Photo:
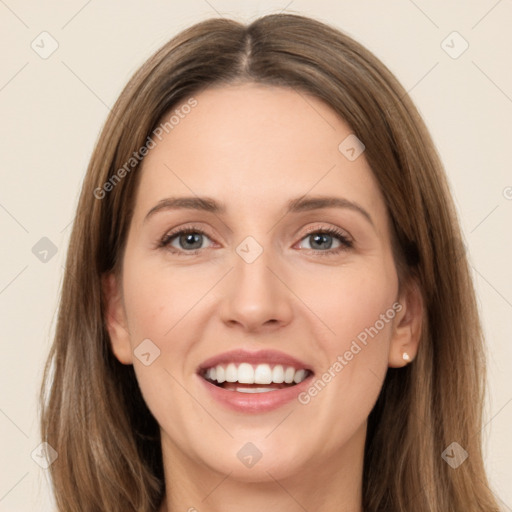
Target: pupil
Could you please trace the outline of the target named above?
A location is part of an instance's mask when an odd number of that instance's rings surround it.
[[[202,243],[201,239],[202,235],[198,234],[189,234],[191,233],[183,235],[180,238],[180,242],[183,246],[187,246],[189,243],[193,245],[196,244],[195,246],[190,246],[186,247],[192,249],[197,249],[201,247]]]
[[[331,247],[332,243],[332,238],[330,235],[322,234],[315,234],[317,235],[312,235],[312,237],[314,241],[312,245],[313,246],[316,244],[326,243],[330,241],[330,242],[327,247],[323,247],[328,249]]]

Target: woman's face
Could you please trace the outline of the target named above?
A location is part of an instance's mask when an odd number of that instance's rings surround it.
[[[123,261],[121,283],[111,276],[105,285],[109,299],[108,325],[115,355],[124,364],[133,364],[143,396],[161,428],[164,457],[182,468],[204,468],[249,481],[277,479],[362,458],[367,418],[379,394],[388,366],[403,366],[402,351],[414,355],[405,297],[400,296],[390,237],[389,220],[382,195],[361,150],[349,127],[319,99],[288,89],[248,84],[211,88],[194,96],[196,106],[179,110],[179,117],[145,157]]]

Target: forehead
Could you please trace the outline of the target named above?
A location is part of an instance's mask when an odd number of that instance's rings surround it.
[[[364,153],[354,161],[349,160],[339,149],[339,144],[352,134],[351,128],[326,104],[313,96],[290,88],[267,86],[256,84],[214,86],[194,95],[195,104],[193,108],[181,108],[190,98],[175,106],[163,121],[174,114],[172,127],[168,126],[161,140],[154,138],[156,145],[144,158],[135,211],[149,208],[157,201],[167,196],[186,195],[205,195],[216,198],[230,209],[240,212],[245,209],[280,207],[290,199],[307,194],[336,194],[364,204],[375,212],[384,205],[372,172],[364,158]]]

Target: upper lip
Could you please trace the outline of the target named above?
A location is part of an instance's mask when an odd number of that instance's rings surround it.
[[[266,349],[267,350],[250,351],[243,349],[238,349],[219,354],[208,359],[199,365],[198,373],[221,364],[236,363],[241,363],[243,362],[255,364],[264,364],[264,363],[276,365],[291,366],[297,370],[304,369],[312,371],[308,365],[302,361],[285,353],[279,351]]]

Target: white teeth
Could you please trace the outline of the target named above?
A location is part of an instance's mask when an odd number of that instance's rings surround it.
[[[226,365],[220,365],[207,369],[204,374],[205,378],[211,381],[215,381],[220,384],[224,382],[234,383],[235,382],[246,384],[259,384],[266,385],[274,383],[279,384],[283,382],[289,384],[302,382],[308,374],[308,371],[304,369],[297,370],[291,366],[283,367],[283,365],[277,365],[273,367],[268,364],[263,364],[253,365],[244,362],[237,365],[230,363]],[[272,388],[252,388],[259,389],[272,390]]]
[[[284,370],[282,365],[277,365],[273,368],[272,373],[272,381],[275,383],[283,383],[284,381]]]
[[[238,382],[246,384],[260,383],[259,381],[255,381],[255,372],[253,368],[250,364],[246,363],[241,363],[238,368]]]
[[[237,387],[234,391],[246,393],[259,393],[273,391],[280,389],[278,388],[239,388]]]
[[[216,367],[216,379],[218,383],[221,383],[225,382],[225,368],[220,365]]]
[[[254,382],[258,384],[270,384],[272,381],[272,370],[268,364],[259,364],[256,368],[254,372]]]
[[[295,372],[294,379],[293,379],[295,383],[299,383],[303,381],[305,377],[306,373],[307,372],[303,369],[299,370],[300,371]]]
[[[295,369],[292,367],[287,367],[284,374],[284,382],[287,383],[292,383],[294,378],[295,373]]]
[[[237,368],[234,363],[229,363],[226,369],[225,376],[225,380],[228,382],[236,382],[238,378],[238,375]]]

